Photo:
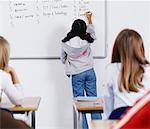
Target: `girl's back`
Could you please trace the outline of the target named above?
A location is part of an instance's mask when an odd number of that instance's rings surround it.
[[[142,82],[144,86],[143,88],[137,88],[140,90],[137,92],[131,92],[133,91],[128,92],[125,90],[124,89],[121,93],[119,90],[118,83],[119,83],[121,68],[121,64],[119,63],[112,63],[108,65],[105,70],[105,73],[104,77],[108,77],[104,79],[104,83],[103,84],[105,87],[108,95],[105,96],[105,112],[108,118],[110,114],[113,110],[114,110],[120,107],[132,106],[137,100],[143,96],[143,94],[148,90],[146,89],[150,89],[150,65],[147,65],[143,66],[143,67],[145,71]],[[114,74],[115,72],[115,76]]]
[[[78,37],[76,37],[72,39],[71,40],[64,44],[63,42],[62,47],[65,52],[66,52],[67,56],[66,65],[65,64],[66,69],[66,73],[69,74],[77,74],[85,71],[89,69],[93,68],[93,58],[91,50],[90,45],[89,43],[86,43],[86,41],[82,40]],[[81,44],[85,44],[81,46],[80,47],[80,44],[78,48],[78,44],[82,43],[80,42],[84,42]],[[72,43],[75,42],[76,42],[76,44]],[[73,44],[75,45],[72,45]]]
[[[62,50],[61,59],[62,61],[65,65],[65,70],[67,75],[72,75],[80,73],[90,69],[93,68],[93,57],[92,52],[90,46],[90,38],[94,40],[96,36],[95,35],[94,26],[91,24],[89,24],[86,30],[91,37],[88,39],[87,37],[87,40],[82,39],[80,36],[75,36],[72,38],[68,40],[66,39],[70,37],[69,36],[63,39],[67,42],[62,42]],[[69,32],[68,36],[69,35],[73,34]]]
[[[135,101],[141,97],[146,90],[146,89],[150,89],[150,65],[143,66],[145,71],[142,82],[144,86],[143,88],[139,88],[139,92],[128,92],[125,90],[122,92],[119,91],[118,82],[120,76],[121,68],[121,64],[119,63],[113,63],[109,65],[108,65],[106,69],[107,77],[105,81],[105,86],[106,84],[108,88],[109,86],[109,90],[113,89],[113,93],[112,94],[114,97],[114,109],[118,108],[119,107],[125,106],[129,105],[127,106],[132,106],[135,102]],[[115,77],[114,75],[115,72]]]

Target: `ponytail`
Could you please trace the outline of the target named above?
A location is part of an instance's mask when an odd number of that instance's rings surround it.
[[[93,43],[94,41],[95,40],[91,37],[90,33],[86,33],[86,29],[87,29],[86,23],[82,20],[80,19],[78,19],[74,21],[72,25],[72,29],[71,30],[67,35],[62,41],[64,43],[77,36],[81,38],[83,40],[85,40],[89,43]]]

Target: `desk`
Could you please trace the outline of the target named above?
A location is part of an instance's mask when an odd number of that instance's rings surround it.
[[[35,129],[35,111],[38,109],[41,98],[39,97],[28,97],[24,98],[21,102],[22,102],[21,106],[15,106],[9,101],[5,99],[0,103],[0,107],[2,108],[6,108],[13,112],[14,113],[19,113],[23,114],[25,113],[29,114],[30,111],[31,113],[31,124],[34,129]]]
[[[113,125],[117,123],[119,121],[115,120],[92,120],[91,123],[91,129],[111,129]]]
[[[74,125],[74,129],[82,129],[82,113],[93,113],[91,112],[103,113],[103,109],[102,102],[92,101],[85,101],[79,102],[81,101],[76,101],[75,97],[74,99],[73,105],[73,109]]]

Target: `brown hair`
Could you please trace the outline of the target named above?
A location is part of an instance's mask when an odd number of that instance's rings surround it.
[[[5,37],[0,36],[0,69],[4,70],[6,70],[4,69],[8,67],[9,57],[10,50],[8,41],[4,38]]]
[[[145,55],[144,47],[142,38],[139,33],[138,34],[135,30],[127,29],[123,29],[118,35],[115,41],[112,54],[112,59],[111,61],[112,63],[121,62],[121,68],[120,79],[119,90],[121,91],[124,89],[129,92],[131,91],[136,92],[138,92],[138,86],[139,88],[143,87],[142,81],[143,77],[144,71],[143,65],[149,64],[150,63],[146,60]]]

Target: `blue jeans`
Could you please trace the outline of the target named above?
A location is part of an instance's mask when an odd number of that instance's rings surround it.
[[[86,93],[86,96],[97,96],[96,83],[96,76],[93,68],[91,69],[86,71],[75,75],[72,75],[72,79],[73,95],[74,97],[81,96],[85,96],[84,93]],[[87,118],[86,120],[86,115],[84,112],[82,115],[82,125],[83,129],[88,129]],[[97,113],[91,113],[91,117],[92,121],[94,119],[102,119],[102,118],[101,114]]]

